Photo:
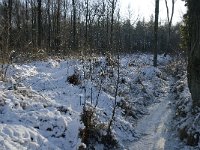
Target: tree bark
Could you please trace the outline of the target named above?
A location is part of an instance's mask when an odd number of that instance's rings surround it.
[[[111,27],[110,34],[110,46],[112,52],[113,49],[113,33],[114,19],[114,14],[116,6],[117,0],[112,0],[111,3],[111,25],[110,29]]]
[[[50,53],[51,43],[51,20],[50,9],[51,3],[50,5],[50,0],[48,0],[47,5],[47,9],[48,23],[48,39],[47,37],[48,41],[48,47]]]
[[[35,6],[35,2],[32,0],[31,1],[31,30],[32,28],[31,33],[31,38],[33,47],[36,47],[37,43],[36,42],[36,17]]]
[[[193,102],[193,106],[200,106],[200,8],[200,1],[198,0],[188,0],[188,6],[189,24],[189,32],[190,30],[189,37],[190,35],[189,42],[189,50],[188,69],[188,83],[190,91],[192,96]]]
[[[85,44],[87,47],[88,41],[88,23],[89,9],[89,2],[90,1],[86,0],[86,13],[85,20],[86,18],[85,32]]]
[[[29,29],[28,25],[29,19],[29,14],[28,10],[29,12],[28,7],[28,0],[26,0],[25,4],[26,2],[25,16],[25,33],[26,31],[25,35],[26,41],[27,43],[29,39]]]
[[[61,39],[60,38],[60,25],[61,17],[60,19],[61,13],[60,11],[61,7],[60,9],[61,5],[61,1],[59,0],[57,0],[57,13],[56,17],[57,15],[56,20],[56,41],[55,46],[56,44],[56,49],[57,51],[60,50]]]
[[[157,67],[157,60],[158,46],[158,24],[159,10],[159,0],[155,0],[155,17],[154,32],[154,53],[153,66],[156,67]]]
[[[170,46],[171,32],[172,21],[174,13],[174,10],[175,0],[172,0],[172,5],[171,14],[171,18],[169,12],[169,8],[167,0],[165,0],[165,2],[167,13],[168,27],[168,31],[167,44],[167,48],[165,53],[165,57],[167,55],[170,50],[170,47],[172,46]]]
[[[8,21],[7,26],[8,24],[7,30],[8,28],[7,32],[8,36],[7,37],[7,53],[9,51],[11,44],[11,36],[12,22],[12,2],[13,4],[12,0],[8,0]]]
[[[42,33],[42,20],[41,7],[41,0],[37,0],[38,4],[38,40],[37,38],[38,42],[37,40],[38,46],[38,48],[41,48],[41,43],[42,37],[41,39]]]
[[[76,29],[77,31],[76,26],[76,5],[75,0],[72,0],[73,12],[73,35],[72,48],[74,50],[76,50],[77,46],[76,37]]]

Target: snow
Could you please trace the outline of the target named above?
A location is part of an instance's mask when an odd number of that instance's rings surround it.
[[[9,67],[8,71],[7,82],[0,81],[0,145],[2,150],[29,149],[34,150],[38,149],[45,150],[76,150],[79,146],[86,147],[86,144],[82,142],[80,135],[80,130],[86,128],[81,120],[81,116],[84,106],[93,108],[95,111],[95,119],[96,127],[102,127],[102,134],[105,135],[105,128],[111,118],[114,105],[117,74],[117,66],[113,65],[109,66],[105,57],[88,58],[83,59],[69,58],[65,60],[57,59],[50,59],[46,61],[39,61],[23,64],[15,64]],[[112,130],[113,135],[118,142],[120,149],[153,149],[176,149],[175,143],[181,143],[176,138],[175,132],[170,130],[171,125],[169,121],[173,119],[174,109],[170,106],[174,103],[171,92],[174,80],[173,76],[169,76],[163,70],[173,59],[168,56],[159,55],[158,60],[159,68],[152,67],[152,60],[153,56],[148,54],[133,54],[131,55],[120,56],[120,81],[117,99],[117,107]],[[75,85],[68,83],[68,77],[74,74],[78,75],[81,84]],[[96,149],[104,149],[103,143],[94,143]],[[189,95],[186,92],[185,97]],[[172,132],[172,138],[169,137]]]
[[[130,150],[140,150],[138,149],[145,150],[143,149],[151,150],[155,150],[168,149],[172,150],[176,148],[172,145],[175,143],[168,143],[171,137],[172,136],[168,133],[170,128],[170,124],[169,120],[172,120],[172,111],[170,106],[171,100],[171,95],[169,91],[170,91],[171,83],[168,82],[166,88],[167,92],[166,93],[163,97],[159,98],[160,102],[155,104],[155,105],[150,106],[148,109],[150,113],[151,114],[147,115],[140,120],[139,120],[135,129],[137,131],[143,136],[136,141],[131,143],[129,147]]]
[[[179,136],[181,137],[180,131],[185,128],[187,133],[188,137],[184,137],[183,142],[185,143],[179,144],[179,147],[181,147],[181,149],[188,150],[198,150],[200,147],[200,142],[199,138],[200,134],[200,118],[199,120],[200,114],[200,109],[197,107],[193,107],[192,104],[192,100],[191,95],[188,88],[187,74],[186,69],[186,65],[182,63],[181,62],[181,67],[179,63],[179,68],[175,78],[179,79],[174,83],[174,87],[172,91],[175,95],[174,96],[175,101],[171,104],[175,106],[175,111],[174,122],[171,127],[175,128],[179,133],[178,137]],[[193,139],[191,140],[188,139]]]
[[[80,90],[73,87],[65,82],[67,75],[66,68],[64,64],[60,64],[52,59],[47,62],[35,62],[28,64],[16,65],[8,71],[11,80],[6,83],[3,88],[3,93],[6,100],[5,106],[1,108],[1,124],[0,126],[2,131],[1,138],[4,139],[1,144],[4,149],[76,149],[76,146],[81,143],[78,137],[79,128],[82,127],[79,116],[81,108],[78,101],[74,98],[78,94]],[[7,87],[13,87],[14,84],[17,89],[11,88],[7,91]],[[63,65],[62,69],[58,65]],[[76,95],[73,95],[75,91]]]

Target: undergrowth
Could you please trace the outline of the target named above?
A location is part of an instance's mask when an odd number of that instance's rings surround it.
[[[174,118],[175,122],[176,122],[175,127],[178,133],[178,135],[181,141],[190,146],[197,147],[199,147],[200,143],[200,108],[192,106],[192,100],[188,87],[186,65],[187,67],[186,61],[178,59],[180,60],[176,64],[175,62],[174,71],[174,75],[177,81],[174,85],[172,92],[174,93],[174,97],[175,101],[174,100],[175,111],[176,109]]]
[[[114,136],[106,134],[107,126],[107,124],[103,123],[102,123],[98,120],[96,115],[95,110],[92,106],[87,106],[83,108],[83,111],[81,115],[81,120],[85,127],[82,129],[80,129],[80,131],[79,135],[82,140],[82,144],[83,142],[86,146],[85,150],[86,148],[87,150],[94,149],[95,149],[96,146],[100,144],[100,145],[104,145],[104,149],[115,149],[118,147],[118,143]],[[83,149],[82,145],[81,147],[80,145],[79,150]]]

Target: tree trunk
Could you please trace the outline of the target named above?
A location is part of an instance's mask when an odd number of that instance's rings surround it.
[[[109,8],[107,8],[106,21],[106,43],[105,41],[106,45],[107,50],[108,49],[110,44],[109,39],[110,41],[109,36],[109,19],[110,21],[109,14]]]
[[[28,12],[29,14],[28,10],[29,12],[28,7],[28,0],[26,0],[26,4],[25,17],[25,33],[26,31],[25,36],[26,42],[28,42],[29,38],[29,29],[28,24],[29,20],[29,16]]]
[[[86,16],[85,20],[86,18],[85,32],[85,46],[87,46],[88,42],[88,23],[89,9],[89,2],[90,1],[86,0],[86,14],[85,18]]]
[[[41,48],[41,43],[42,37],[41,39],[42,33],[42,20],[41,7],[41,0],[36,1],[38,2],[38,40],[37,38],[38,42],[37,40],[38,46],[38,48]]]
[[[48,23],[48,39],[47,37],[48,41],[48,48],[50,54],[51,44],[51,20],[50,9],[51,3],[50,5],[50,0],[48,0],[47,5],[47,9]]]
[[[61,14],[60,9],[61,5],[61,1],[59,0],[57,2],[57,10],[56,25],[56,44],[55,42],[57,53],[59,49],[60,50],[61,39],[60,38],[60,23],[61,19],[60,18]]]
[[[164,56],[166,56],[171,49],[170,50],[171,46],[170,45],[171,33],[172,19],[173,19],[174,11],[175,0],[172,0],[172,5],[171,14],[171,18],[169,12],[169,8],[167,0],[165,0],[165,4],[167,12],[168,27],[168,31],[167,44],[167,48],[165,53]]]
[[[157,65],[157,60],[158,46],[158,24],[159,10],[159,0],[154,1],[156,2],[155,5],[155,18],[154,33],[154,57],[153,64],[155,68]]]
[[[73,12],[73,39],[72,43],[73,41],[72,45],[72,49],[75,50],[76,50],[77,46],[76,39],[76,29],[77,31],[76,26],[76,7],[75,0],[72,0]]]
[[[200,35],[200,1],[198,0],[188,0],[188,7],[189,23],[190,39],[189,44],[190,42],[189,49],[188,70],[188,83],[190,91],[192,96],[193,102],[193,106],[200,106],[200,37],[199,39]]]
[[[113,49],[113,33],[114,19],[114,14],[117,0],[112,0],[111,5],[111,24],[110,37],[110,46],[112,52]]]
[[[7,35],[8,33],[7,40],[7,52],[10,48],[11,42],[11,36],[12,22],[12,0],[8,0],[8,26],[7,30],[8,28]]]
[[[31,34],[31,38],[33,47],[36,47],[37,43],[36,42],[36,31],[35,33],[36,29],[36,17],[35,6],[35,2],[32,0],[31,1],[31,29],[32,27]]]

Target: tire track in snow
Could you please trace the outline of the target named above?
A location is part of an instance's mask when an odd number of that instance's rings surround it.
[[[135,128],[135,131],[142,135],[141,136],[138,140],[133,142],[128,145],[128,149],[131,150],[173,150],[175,149],[174,145],[169,143],[169,141],[173,141],[173,140],[169,138],[173,138],[170,134],[170,122],[172,119],[172,109],[170,106],[172,96],[170,92],[170,88],[173,82],[173,78],[171,78],[168,82],[167,88],[167,92],[164,97],[159,98],[160,102],[152,105],[148,108],[149,110],[149,115],[144,116],[141,120],[138,120],[138,122]]]

